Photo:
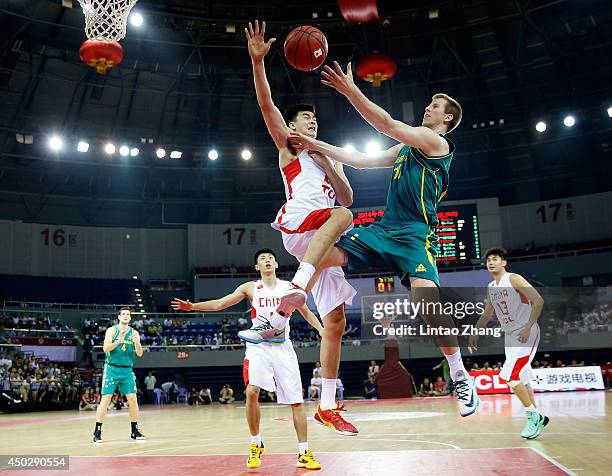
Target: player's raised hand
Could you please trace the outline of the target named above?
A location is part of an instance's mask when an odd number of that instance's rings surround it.
[[[305,135],[294,131],[291,131],[289,135],[288,140],[289,144],[294,148],[299,149],[305,149],[311,151],[315,150],[315,139],[311,137]]]
[[[184,301],[175,297],[171,303],[171,307],[175,310],[192,311],[193,309],[193,303],[192,303],[188,300]]]
[[[132,336],[132,340],[134,344],[140,344],[140,336],[138,332],[139,331],[133,330]]]
[[[258,62],[263,60],[263,59],[270,49],[272,43],[276,41],[276,38],[271,38],[266,42],[264,38],[266,27],[266,23],[262,21],[261,29],[258,20],[255,20],[254,25],[250,22],[245,30],[245,34],[247,38],[248,51],[253,61]]]
[[[472,353],[476,352],[478,348],[477,346],[478,336],[476,335],[470,335],[469,339],[468,340],[468,349],[470,353]]]
[[[353,78],[351,63],[348,63],[346,72],[345,74],[340,65],[337,61],[334,61],[334,69],[328,65],[325,65],[324,69],[321,73],[324,79],[321,80],[321,83],[334,89],[346,96],[350,93],[352,89],[356,88]]]

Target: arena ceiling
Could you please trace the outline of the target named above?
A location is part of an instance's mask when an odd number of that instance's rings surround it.
[[[452,171],[448,200],[495,196],[507,204],[609,190],[607,175],[611,144],[612,120],[605,111],[612,105],[612,13],[608,1],[518,0],[406,1],[380,0],[383,24],[351,25],[344,21],[335,1],[140,0],[135,8],[146,18],[142,29],[128,28],[123,63],[103,77],[79,61],[78,48],[85,38],[83,14],[77,0],[4,0],[0,5],[0,150],[0,218],[55,223],[156,226],[194,222],[269,221],[283,200],[282,182],[277,169],[275,149],[267,134],[254,95],[250,65],[242,29],[253,18],[266,19],[270,34],[279,37],[266,64],[274,97],[281,109],[296,101],[316,103],[321,138],[337,144],[352,143],[360,149],[369,138],[391,145],[367,126],[342,97],[320,85],[318,73],[302,73],[291,69],[283,59],[282,40],[296,25],[313,24],[326,33],[330,46],[329,60],[353,61],[378,50],[397,59],[398,74],[378,89],[359,81],[360,88],[397,118],[418,122],[431,95],[442,90],[459,99],[465,109],[463,123],[453,136],[458,148]],[[387,171],[350,171],[357,206],[383,204],[386,196]],[[100,147],[108,140],[141,148],[137,158],[107,157]],[[60,153],[49,152],[46,139],[52,133],[63,135],[67,147]],[[154,151],[159,146],[183,151],[182,159],[156,159]],[[88,154],[76,153],[73,143],[84,137],[92,144]],[[561,126],[564,114],[575,114],[578,124],[571,129]],[[218,148],[221,157],[213,163],[205,157],[210,147]],[[249,147],[255,156],[248,162],[239,159],[242,147]],[[535,132],[534,123],[544,119],[549,126],[545,134]],[[18,143],[17,137],[32,136],[34,144]]]

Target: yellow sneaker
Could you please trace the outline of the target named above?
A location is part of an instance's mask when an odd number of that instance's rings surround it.
[[[321,465],[313,454],[310,450],[306,450],[306,452],[298,457],[297,464],[296,463],[297,468],[304,468],[312,470],[316,470],[321,469]]]
[[[264,450],[263,442],[261,447],[254,443],[252,443],[250,447],[248,459],[246,464],[247,468],[251,469],[258,468],[261,463],[261,457],[264,453],[265,449]]]

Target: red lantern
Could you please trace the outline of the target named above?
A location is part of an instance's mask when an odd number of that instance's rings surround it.
[[[123,56],[123,47],[116,41],[109,42],[105,41],[98,41],[86,40],[81,46],[79,51],[81,60],[90,66],[95,68],[99,74],[105,74],[107,70],[121,63]]]
[[[360,59],[357,64],[355,70],[358,76],[365,81],[372,82],[374,87],[380,87],[382,82],[391,78],[397,72],[397,65],[394,59],[389,56],[381,54],[370,54]]]
[[[347,22],[360,24],[380,21],[377,3],[377,0],[337,0],[339,8],[344,18]]]

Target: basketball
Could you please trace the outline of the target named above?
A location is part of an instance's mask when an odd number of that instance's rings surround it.
[[[284,46],[284,50],[285,56],[290,65],[301,71],[311,71],[321,66],[327,58],[328,48],[327,39],[321,31],[313,26],[305,25],[296,28],[290,32],[285,41]]]

